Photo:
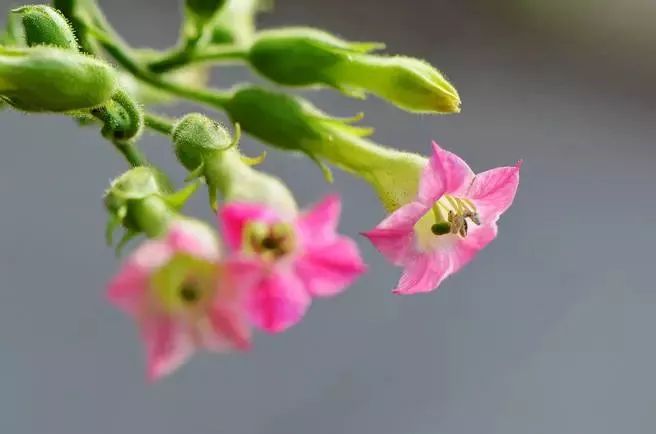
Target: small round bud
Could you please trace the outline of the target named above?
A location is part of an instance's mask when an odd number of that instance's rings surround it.
[[[73,31],[67,21],[61,13],[55,9],[45,5],[28,5],[13,10],[12,14],[18,17],[23,28],[24,43],[28,46],[43,45],[55,46],[78,51],[78,44]]]
[[[451,232],[451,224],[447,222],[438,222],[440,223],[436,223],[431,226],[431,232],[436,235],[443,235],[447,234]]]
[[[210,205],[217,209],[219,193],[225,200],[264,203],[274,207],[284,214],[293,214],[296,210],[296,205],[292,195],[279,179],[251,168],[242,158],[235,146],[239,139],[239,130],[237,126],[235,137],[231,137],[227,129],[218,123],[198,113],[185,115],[175,126],[172,134],[176,156],[186,169],[191,172],[190,178],[200,177],[204,179],[208,187]]]
[[[117,86],[116,74],[112,67],[100,60],[64,49],[52,47],[39,46],[37,47],[17,49],[0,48],[0,96],[16,108],[27,111],[46,111],[61,112],[94,108],[101,105],[111,98]]]
[[[226,0],[185,0],[185,6],[187,11],[195,16],[195,18],[201,21],[209,21],[222,9],[226,2]]]
[[[195,190],[195,184],[174,193],[168,180],[163,173],[154,168],[141,166],[133,168],[124,173],[113,181],[104,196],[104,203],[110,215],[107,231],[108,241],[111,242],[111,235],[115,228],[121,224],[127,231],[128,236],[144,233],[150,237],[157,237],[166,232],[169,224],[186,202]]]
[[[227,129],[220,124],[199,113],[190,113],[181,118],[174,127],[172,134],[174,146],[175,154],[184,167],[191,171],[195,170],[202,164],[204,159],[209,153],[229,147],[233,144],[233,139]]]
[[[261,0],[226,0],[226,3],[212,22],[213,30],[212,28],[211,44],[233,44],[241,46],[245,46],[251,42],[255,33],[255,15],[263,8]]]

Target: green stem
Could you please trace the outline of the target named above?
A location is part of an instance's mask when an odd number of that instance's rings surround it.
[[[128,48],[117,42],[105,38],[100,41],[103,47],[118,63],[137,78],[153,86],[170,93],[183,98],[201,103],[206,104],[218,109],[223,109],[230,98],[230,93],[216,90],[196,88],[191,88],[172,82],[152,73],[141,66],[131,55]]]
[[[149,164],[147,160],[139,150],[131,143],[112,142],[116,149],[122,154],[129,164],[133,167],[144,166],[148,166]]]
[[[183,98],[212,106],[217,109],[223,109],[231,97],[230,92],[224,92],[214,89],[192,88],[177,84],[150,72],[139,63],[131,53],[131,49],[123,42],[118,38],[113,38],[108,36],[105,31],[94,28],[89,28],[89,30],[102,46],[120,65],[137,78],[153,86],[170,93]]]
[[[174,127],[174,120],[164,116],[158,115],[151,113],[144,113],[144,122],[145,126],[153,130],[161,133],[165,135],[171,135]]]
[[[248,54],[246,50],[240,47],[230,46],[213,46],[203,50],[190,51],[186,48],[179,48],[148,64],[148,68],[151,72],[158,73],[163,73],[196,63],[231,61],[237,61],[245,59]]]

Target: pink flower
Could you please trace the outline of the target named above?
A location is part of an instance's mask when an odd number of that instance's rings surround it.
[[[298,322],[302,317],[310,304],[312,296],[322,297],[336,295],[345,289],[366,269],[353,240],[336,232],[341,206],[338,198],[332,195],[310,210],[292,218],[283,218],[273,209],[264,205],[249,203],[230,203],[221,209],[219,216],[226,242],[239,256],[250,261],[251,269],[242,268],[242,278],[255,280],[255,285],[248,291],[246,306],[254,323],[268,332],[280,332]]]
[[[217,241],[210,229],[201,223],[189,220],[178,220],[172,224],[166,236],[161,239],[146,241],[137,248],[110,283],[108,289],[109,300],[119,308],[134,318],[137,323],[146,346],[148,379],[155,380],[171,373],[186,361],[196,349],[219,351],[231,349],[247,349],[250,344],[250,331],[243,316],[239,291],[233,278],[234,272],[239,267],[239,263],[221,263]]]
[[[441,148],[433,142],[433,155],[422,173],[417,196],[414,201],[400,207],[385,219],[374,229],[364,234],[389,261],[405,269],[394,293],[409,294],[433,291],[447,277],[456,272],[473,259],[476,254],[496,237],[498,217],[512,205],[518,186],[520,163],[513,167],[500,167],[475,175],[467,164],[456,155]]]

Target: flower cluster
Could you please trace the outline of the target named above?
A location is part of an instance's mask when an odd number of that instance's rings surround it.
[[[231,349],[244,350],[250,347],[250,324],[272,333],[283,331],[301,320],[313,297],[333,296],[341,292],[366,269],[353,241],[335,232],[341,210],[338,197],[329,197],[313,208],[290,219],[282,218],[275,210],[264,205],[244,203],[227,203],[218,213],[226,245],[222,247],[214,234],[205,224],[189,219],[175,219],[161,238],[146,241],[135,250],[109,284],[108,297],[113,304],[133,317],[138,325],[146,346],[149,378],[156,379],[175,370],[197,349],[220,351]]]
[[[255,17],[264,7],[262,0],[184,0],[179,44],[164,52],[132,49],[114,30],[95,1],[53,0],[53,6],[29,5],[10,11],[5,32],[0,35],[0,103],[21,111],[65,114],[83,125],[98,125],[102,137],[108,140],[125,159],[131,168],[112,181],[103,198],[109,216],[105,235],[110,246],[119,227],[124,231],[116,252],[135,237],[145,236],[109,283],[108,300],[135,320],[146,347],[148,377],[153,381],[173,372],[195,351],[245,351],[251,346],[251,327],[278,334],[297,324],[305,315],[313,299],[338,295],[367,270],[355,241],[337,232],[342,207],[338,195],[332,195],[301,211],[292,193],[280,178],[255,168],[265,157],[245,157],[239,149],[240,130],[280,150],[305,155],[320,168],[328,183],[334,166],[368,183],[389,215],[364,235],[391,264],[404,268],[394,294],[424,293],[435,290],[447,277],[461,269],[497,236],[497,220],[512,204],[518,187],[520,163],[475,174],[461,158],[433,143],[430,158],[383,146],[368,139],[374,129],[357,125],[363,114],[345,118],[329,115],[300,96],[247,84],[226,91],[207,87],[210,65],[219,66],[226,61],[243,63],[268,80],[284,86],[332,88],[349,97],[362,99],[371,94],[410,113],[451,114],[461,112],[460,94],[441,72],[422,59],[382,53],[384,43],[349,41],[318,29],[301,27],[257,30]],[[138,149],[138,141],[146,129],[164,135],[181,166],[189,173],[180,189]],[[173,119],[150,112],[152,104],[166,104],[178,99],[224,112],[234,125],[234,132],[199,112]],[[184,205],[204,183],[217,229],[183,214]]]

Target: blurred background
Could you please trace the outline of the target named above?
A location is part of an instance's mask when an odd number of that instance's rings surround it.
[[[303,323],[279,336],[258,335],[250,355],[199,356],[177,374],[154,386],[145,383],[141,348],[132,323],[104,302],[104,284],[119,264],[102,240],[105,217],[100,198],[109,180],[124,171],[123,161],[93,128],[80,128],[64,117],[26,115],[7,110],[0,113],[0,277],[0,432],[4,434],[337,434],[582,434],[653,433],[656,429],[656,344],[656,297],[653,273],[656,213],[654,45],[656,5],[652,0],[496,0],[408,0],[278,0],[274,12],[261,16],[261,26],[312,25],[330,30],[348,39],[385,41],[389,51],[426,58],[450,77],[463,98],[463,113],[456,116],[411,116],[372,98],[363,103],[329,92],[312,93],[309,97],[328,112],[345,116],[364,110],[379,142],[427,154],[431,138],[462,155],[477,172],[524,159],[520,188],[515,204],[500,222],[500,235],[470,266],[443,284],[439,292],[400,298],[389,293],[400,273],[359,240],[372,270],[343,296],[315,303]],[[305,205],[327,192],[341,190],[345,204],[342,229],[351,236],[371,227],[384,215],[368,187],[339,172],[334,185],[326,185],[315,165],[304,159],[271,152],[264,167],[286,179]],[[132,44],[164,48],[174,43],[178,32],[178,1],[169,0],[100,0],[109,17]],[[159,136],[146,135],[141,146],[181,181],[184,175],[171,156],[169,144]],[[233,68],[215,73],[216,84],[226,86],[252,77],[246,70]],[[189,212],[211,222],[203,194],[198,194]],[[249,151],[258,152],[262,145],[246,140]],[[18,3],[0,0],[3,11]]]

